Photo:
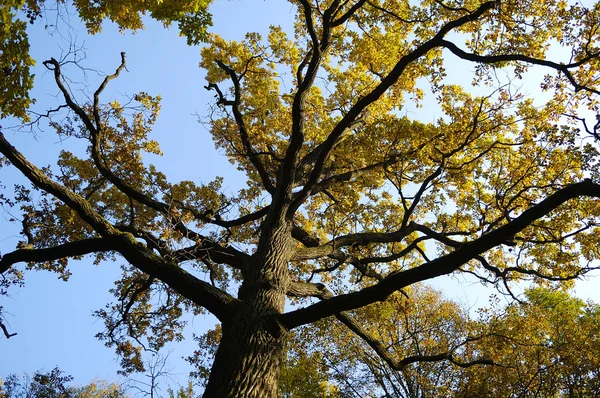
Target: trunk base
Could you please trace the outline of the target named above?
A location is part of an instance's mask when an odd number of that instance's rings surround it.
[[[242,311],[223,326],[223,332],[205,392],[203,398],[276,398],[278,394],[278,383],[282,358],[283,360],[286,333],[275,333],[274,321],[272,317],[255,318],[247,311]]]

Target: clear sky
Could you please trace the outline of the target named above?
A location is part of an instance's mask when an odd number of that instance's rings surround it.
[[[70,42],[84,47],[86,58],[80,63],[86,67],[111,73],[120,61],[119,55],[123,50],[127,55],[127,72],[110,84],[103,94],[103,101],[123,98],[142,91],[163,96],[162,110],[152,137],[159,142],[165,155],[147,160],[154,163],[173,180],[211,181],[216,175],[225,176],[225,186],[232,191],[243,185],[243,179],[230,163],[216,151],[205,128],[197,122],[197,115],[204,116],[208,111],[207,104],[213,102],[213,94],[206,92],[203,72],[199,67],[199,47],[188,47],[184,39],[179,37],[175,27],[168,30],[148,19],[146,31],[120,34],[114,25],[107,24],[101,34],[89,37],[78,23],[76,16],[71,16],[70,27],[59,21],[58,32],[51,37],[40,22],[30,27],[30,39],[33,57],[37,60],[34,96],[38,102],[33,109],[43,111],[58,104],[52,75],[45,71],[41,61],[52,57],[59,58]],[[92,311],[101,308],[113,298],[107,293],[119,273],[119,263],[104,263],[97,267],[88,260],[72,264],[73,274],[68,284],[58,280],[54,274],[35,272],[26,274],[25,288],[13,290],[10,299],[0,297],[0,305],[4,306],[7,327],[18,335],[8,340],[0,336],[0,378],[12,373],[33,372],[39,369],[50,370],[57,365],[67,373],[73,375],[76,383],[86,383],[95,378],[115,380],[118,364],[113,351],[93,337],[104,328],[102,323],[91,316]],[[269,24],[288,24],[292,17],[292,6],[282,1],[217,0],[211,10],[214,16],[214,31],[229,39],[241,39],[248,30],[266,33]],[[77,143],[59,142],[51,130],[46,129],[34,135],[23,132],[14,133],[4,130],[7,139],[39,166],[55,164],[57,153]],[[169,359],[178,383],[186,384],[189,367],[179,358],[192,352],[195,346],[190,337],[187,342],[174,345]],[[11,215],[0,210],[0,252],[11,251],[20,239],[18,226],[7,222]],[[213,324],[213,318],[200,316],[190,320],[187,337],[193,332],[200,333]],[[486,298],[472,299],[473,285],[464,285],[453,292],[460,300],[470,296],[470,305],[484,305]],[[85,77],[72,68],[82,82],[81,88],[88,86],[92,92],[103,77],[89,70]],[[19,176],[3,167],[0,171],[0,182],[10,189]],[[594,297],[593,284],[577,287],[583,297]],[[434,283],[439,287],[449,287],[448,277],[443,283]],[[427,115],[424,121],[433,121],[436,115]],[[5,128],[15,123],[1,121]]]

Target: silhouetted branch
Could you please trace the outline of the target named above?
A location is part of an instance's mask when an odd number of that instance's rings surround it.
[[[6,338],[8,339],[18,334],[16,333],[9,333],[7,328],[1,320],[0,321],[0,327],[2,330]]]
[[[48,248],[38,249],[20,249],[4,254],[0,259],[0,274],[4,273],[13,265],[20,262],[46,262],[68,257],[80,256],[97,252],[112,251],[116,250],[116,245],[114,239],[106,238],[93,238],[83,240],[75,241]]]
[[[546,60],[538,59],[521,54],[482,55],[467,52],[461,49],[453,43],[448,41],[442,40],[440,45],[446,48],[461,59],[488,64],[500,63],[514,61],[519,61],[535,65],[546,66],[562,73],[569,81],[574,88],[575,92],[583,90],[595,94],[600,94],[599,90],[578,83],[573,76],[570,70],[583,65],[591,61],[600,57],[600,54],[595,54],[589,55],[577,62],[566,64],[562,64]]]

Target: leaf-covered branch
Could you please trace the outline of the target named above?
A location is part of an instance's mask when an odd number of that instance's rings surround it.
[[[166,283],[177,292],[199,305],[203,306],[220,318],[226,318],[229,312],[229,308],[236,300],[226,293],[195,277],[179,267],[176,263],[170,263],[154,254],[135,239],[131,234],[121,232],[93,209],[89,202],[79,195],[52,180],[38,168],[32,164],[5,139],[4,135],[0,132],[0,152],[37,187],[53,195],[78,213],[80,217],[105,239],[110,238],[115,250],[121,254],[130,264]]]
[[[121,63],[114,74],[106,77],[98,88],[94,94],[93,115],[95,123],[90,117],[72,98],[67,88],[63,83],[63,78],[60,63],[53,58],[44,62],[45,66],[54,73],[54,79],[62,94],[68,106],[80,119],[84,124],[90,135],[92,146],[92,157],[96,166],[104,178],[108,180],[120,190],[128,196],[141,203],[163,213],[169,213],[169,206],[152,198],[135,189],[114,173],[106,164],[102,156],[103,127],[100,119],[99,100],[99,96],[110,80],[116,78],[125,67],[125,53],[121,53]]]
[[[94,210],[84,198],[70,191],[63,186],[48,178],[46,174],[27,160],[20,152],[5,139],[4,134],[0,133],[0,151],[11,163],[15,167],[20,170],[23,174],[32,184],[53,195],[78,213],[80,217],[92,227],[97,232],[104,237],[114,235],[117,231],[110,223]]]
[[[444,37],[454,29],[466,24],[477,19],[489,10],[496,6],[497,1],[490,1],[482,4],[476,10],[469,14],[447,23],[441,27],[435,36],[429,40],[423,43],[401,58],[387,76],[372,90],[367,94],[357,100],[336,125],[323,143],[323,149],[321,150],[308,179],[302,190],[296,197],[290,209],[293,213],[309,197],[313,188],[320,178],[327,160],[335,144],[340,136],[355,119],[358,118],[362,111],[381,97],[400,77],[404,72],[408,66],[435,48],[442,46]]]
[[[338,4],[335,0],[322,15],[323,22],[321,35],[319,39],[316,30],[312,7],[308,0],[300,0],[307,28],[312,42],[309,61],[303,77],[298,83],[297,91],[294,96],[291,111],[291,128],[289,144],[287,148],[284,160],[278,173],[278,179],[277,188],[279,193],[273,204],[273,210],[276,214],[287,204],[294,184],[294,179],[298,165],[298,156],[304,142],[304,131],[306,98],[309,90],[313,85],[326,52],[330,44],[332,24],[331,18]],[[286,210],[289,219],[294,213]],[[296,74],[300,77],[300,69]]]
[[[233,84],[234,90],[234,100],[226,100],[219,88],[214,83],[207,86],[208,89],[215,89],[219,97],[219,103],[225,106],[231,106],[235,120],[239,129],[239,134],[247,156],[257,171],[265,188],[269,193],[273,194],[274,188],[272,181],[263,164],[258,153],[254,149],[247,130],[243,115],[240,109],[241,101],[241,89],[240,78],[236,72],[230,67],[219,60],[216,60],[217,65],[229,76]]]
[[[459,248],[448,254],[417,267],[404,271],[393,273],[377,284],[352,293],[344,294],[316,304],[284,314],[280,317],[281,323],[290,329],[344,311],[361,307],[379,301],[383,300],[393,292],[415,283],[450,273],[456,270],[462,265],[475,258],[486,251],[505,242],[535,221],[547,215],[559,206],[576,197],[585,196],[600,198],[600,185],[593,183],[590,179],[583,182],[572,184],[556,192],[538,204],[530,208],[509,223],[490,232],[473,241],[464,244]]]

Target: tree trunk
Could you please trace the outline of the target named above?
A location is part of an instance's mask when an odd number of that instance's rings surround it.
[[[204,395],[207,398],[217,397],[230,398],[242,398],[259,397],[272,398],[277,397],[279,374],[284,351],[284,335],[276,337],[262,327],[261,322],[249,314],[242,311],[229,325],[223,325],[223,333]]]
[[[223,323],[221,341],[217,350],[204,396],[206,398],[275,398],[278,394],[278,383],[283,356],[286,333],[275,321],[275,316],[283,312],[287,288],[289,284],[288,263],[290,256],[290,224],[284,223],[272,228],[264,229],[256,252],[252,257],[252,262],[241,286],[238,295],[242,303],[228,321]]]

